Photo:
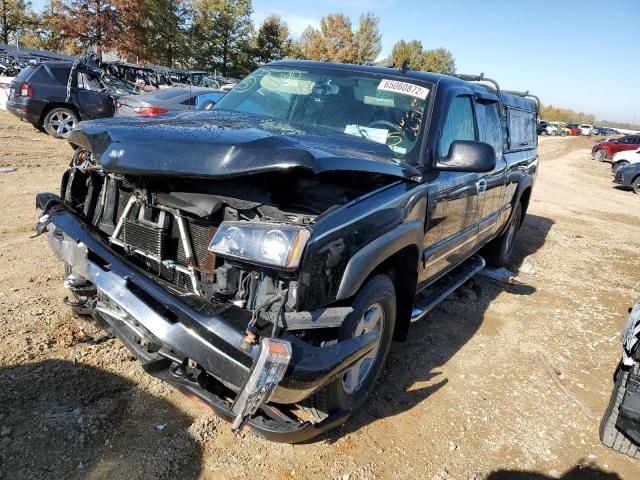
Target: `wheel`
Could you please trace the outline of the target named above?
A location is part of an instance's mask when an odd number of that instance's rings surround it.
[[[632,191],[636,194],[640,194],[640,176],[637,176],[633,181],[631,184]]]
[[[357,294],[352,305],[353,311],[345,320],[339,331],[339,340],[345,340],[375,330],[380,331],[380,343],[375,349],[330,384],[306,400],[303,408],[317,418],[322,419],[339,410],[355,411],[362,407],[372,391],[385,363],[392,341],[396,312],[396,296],[393,284],[387,275],[379,274],[370,279]]]
[[[640,448],[632,443],[624,434],[617,430],[615,425],[619,414],[619,406],[622,401],[626,388],[626,384],[628,376],[628,371],[621,370],[617,376],[609,404],[601,421],[599,431],[599,435],[602,443],[612,449],[636,459],[640,459]]]
[[[607,157],[606,151],[603,149],[597,149],[595,153],[595,158],[596,160],[601,162],[605,160]]]
[[[79,121],[75,112],[68,108],[58,107],[49,111],[44,118],[43,125],[48,134],[56,138],[66,138]]]
[[[508,265],[511,256],[513,252],[516,237],[522,222],[522,205],[519,201],[513,213],[510,223],[505,232],[499,237],[493,240],[483,248],[483,255],[488,264],[494,266],[504,266]]]
[[[622,160],[624,161],[620,161],[612,165],[612,169],[613,173],[617,173],[618,170],[623,167],[629,164],[629,163],[630,162]]]
[[[556,136],[557,134],[556,130],[552,130],[551,133],[552,136]]]

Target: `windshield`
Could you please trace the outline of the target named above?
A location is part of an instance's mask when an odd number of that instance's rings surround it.
[[[214,109],[225,109],[268,116],[303,126],[309,125],[325,128],[380,144],[386,144],[394,156],[406,162],[418,143],[424,128],[423,118],[431,89],[429,84],[420,84],[413,80],[407,81],[394,79],[392,70],[388,76],[334,69],[297,67],[263,67],[239,83],[215,105]]]

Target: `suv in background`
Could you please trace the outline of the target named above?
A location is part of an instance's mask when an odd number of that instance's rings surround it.
[[[551,136],[561,135],[561,129],[557,126],[546,121],[540,121],[537,127],[537,131],[538,135],[553,135]]]
[[[594,134],[594,129],[593,125],[589,124],[580,124],[579,127],[580,130],[582,135],[586,136],[590,136]]]
[[[599,161],[610,161],[615,154],[622,151],[640,149],[640,135],[628,135],[620,138],[596,143],[592,148],[592,157]]]
[[[82,66],[73,67],[71,62],[52,62],[24,68],[11,84],[7,107],[8,111],[39,128],[43,128],[49,134],[57,138],[67,137],[79,121],[113,116],[115,109],[115,103],[107,88],[98,77],[96,73]]]

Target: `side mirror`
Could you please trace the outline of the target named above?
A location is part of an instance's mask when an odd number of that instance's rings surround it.
[[[496,155],[495,150],[491,145],[481,142],[465,140],[454,140],[451,145],[447,156],[439,159],[436,164],[436,169],[440,170],[449,171],[478,172],[487,172],[493,170],[496,166]]]

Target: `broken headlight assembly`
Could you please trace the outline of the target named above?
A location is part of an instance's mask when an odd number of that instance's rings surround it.
[[[292,225],[248,222],[244,221],[226,221],[221,224],[210,243],[209,250],[219,256],[232,258],[256,264],[281,268],[292,271],[298,267],[303,251],[310,236],[310,231],[305,228]]]

